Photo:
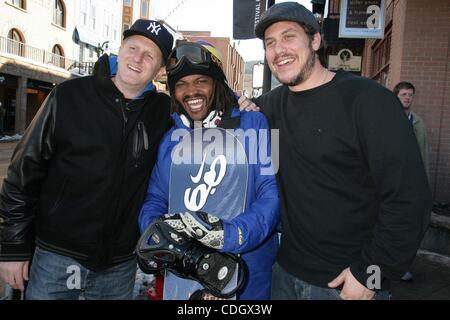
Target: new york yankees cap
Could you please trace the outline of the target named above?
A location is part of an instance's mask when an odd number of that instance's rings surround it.
[[[258,38],[264,39],[264,33],[267,28],[272,24],[276,22],[283,21],[291,21],[306,25],[307,26],[316,32],[320,32],[320,27],[313,13],[302,5],[296,2],[285,2],[281,3],[278,3],[272,6],[266,11],[262,15],[260,20],[255,28],[255,33]]]
[[[173,43],[173,37],[167,29],[159,21],[143,19],[137,19],[131,28],[123,32],[123,39],[133,35],[140,35],[146,37],[154,42],[160,49],[163,57],[164,63],[167,61],[168,56],[172,49]]]

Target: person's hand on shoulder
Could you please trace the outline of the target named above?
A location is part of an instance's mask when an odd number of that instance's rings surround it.
[[[238,102],[240,111],[260,111],[260,109],[255,103],[240,92],[236,93],[239,97]]]

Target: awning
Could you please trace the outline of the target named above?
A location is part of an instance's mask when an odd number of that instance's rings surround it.
[[[81,27],[75,27],[73,35],[73,41],[78,44],[80,42],[91,45],[92,46],[96,48],[98,47],[100,42],[97,35],[96,34]]]

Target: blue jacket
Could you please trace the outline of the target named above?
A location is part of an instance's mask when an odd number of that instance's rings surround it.
[[[246,286],[239,294],[239,299],[270,299],[272,267],[274,263],[278,247],[278,238],[275,229],[279,221],[279,200],[277,187],[274,175],[260,175],[262,165],[258,160],[256,164],[249,164],[248,187],[245,211],[231,220],[224,222],[224,248],[220,251],[241,254],[248,268],[248,274]],[[166,134],[162,140],[159,148],[157,162],[153,170],[139,220],[141,232],[157,218],[168,212],[169,186],[169,180],[171,164],[171,152],[179,141],[171,141],[171,136],[173,131],[181,128],[189,130],[183,123],[178,114],[172,114],[175,124]],[[259,112],[241,112],[237,109],[233,109],[232,117],[240,116],[240,129],[268,129],[267,119]],[[241,245],[238,239],[238,226],[242,232]],[[249,157],[249,145],[245,144],[246,153]],[[267,142],[267,150],[270,150],[270,146]]]

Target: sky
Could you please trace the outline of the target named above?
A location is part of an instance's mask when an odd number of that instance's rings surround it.
[[[235,43],[236,48],[244,59],[244,61],[263,60],[264,56],[263,46],[261,40],[257,39],[233,41],[232,37],[233,17],[233,0],[153,0],[151,3],[151,18],[163,19],[173,28],[177,30],[202,31],[211,31],[211,36],[224,37],[229,37],[231,41]],[[296,0],[307,8],[311,10],[312,6],[309,0]],[[286,0],[276,0],[276,3],[288,1]]]

